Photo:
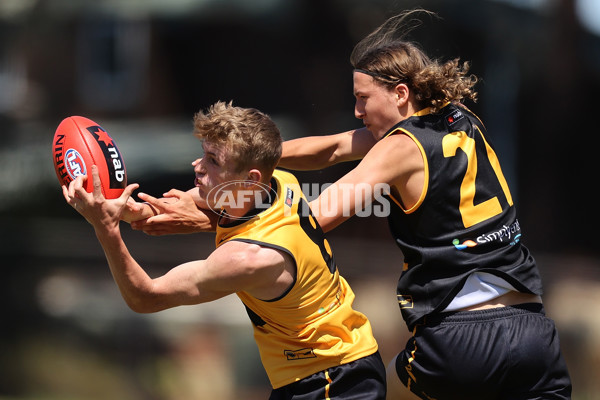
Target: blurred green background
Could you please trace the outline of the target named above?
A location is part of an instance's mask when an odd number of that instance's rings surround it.
[[[209,304],[139,316],[128,309],[120,297],[90,226],[64,202],[52,166],[51,143],[55,128],[68,115],[83,115],[101,124],[117,142],[126,162],[129,181],[141,183],[141,190],[158,196],[172,187],[187,189],[193,184],[191,161],[201,155],[199,143],[191,134],[193,113],[219,100],[265,111],[279,124],[285,138],[332,133],[361,126],[353,115],[351,68],[348,61],[353,45],[387,17],[401,10],[421,6],[439,13],[441,20],[427,20],[413,35],[432,57],[469,59],[473,73],[481,77],[479,102],[469,105],[486,123],[518,207],[525,242],[537,258],[546,288],[544,300],[548,314],[556,321],[574,385],[574,400],[600,399],[600,252],[597,243],[598,101],[600,85],[600,2],[596,0],[252,0],[0,0],[0,198],[2,279],[0,333],[0,400],[118,400],[266,399],[270,390],[254,344],[250,322],[235,295]],[[339,268],[357,292],[356,306],[370,317],[386,363],[403,347],[408,335],[396,303],[395,286],[403,258],[391,239],[385,220],[370,217],[352,219],[329,235]],[[149,237],[123,226],[124,235],[133,255],[154,276],[179,263],[207,256],[214,247],[214,234]],[[297,174],[302,182],[329,183],[354,164]]]

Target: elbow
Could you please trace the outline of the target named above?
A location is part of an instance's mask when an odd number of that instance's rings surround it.
[[[321,208],[322,207],[326,207],[326,205],[322,203],[318,203],[319,199],[315,199],[310,205],[311,211],[316,219],[318,224],[323,232],[326,233],[330,232],[332,230],[355,214],[347,215],[340,213],[332,214],[330,210]]]
[[[146,306],[132,303],[129,302],[127,303],[130,309],[136,313],[143,314],[149,314],[157,311],[155,311]]]
[[[162,310],[166,308],[166,307],[160,305],[156,298],[152,296],[124,296],[124,299],[128,307],[133,311],[140,314],[148,314],[157,312]]]
[[[129,299],[125,299],[128,306],[131,310],[137,313],[142,314],[148,314],[156,311],[154,311],[143,302],[141,302]]]
[[[334,220],[326,218],[322,218],[318,220],[318,221],[321,228],[324,233],[328,233],[329,232],[335,228],[343,222],[342,220]]]

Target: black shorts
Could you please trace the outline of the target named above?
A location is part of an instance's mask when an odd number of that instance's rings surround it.
[[[542,305],[532,303],[484,310],[444,313],[426,319],[425,324],[417,326],[414,334],[396,360],[396,370],[401,381],[414,393],[424,399],[487,399],[571,399],[571,383],[566,364],[561,354],[557,332],[553,321],[546,317]]]
[[[350,363],[330,368],[288,385],[273,390],[269,400],[320,400],[333,399],[378,400],[385,400],[386,394],[386,388],[385,367],[378,351],[372,355],[362,358]]]

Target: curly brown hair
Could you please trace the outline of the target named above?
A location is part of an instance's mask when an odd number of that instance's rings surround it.
[[[225,146],[232,156],[231,162],[235,164],[236,171],[240,172],[247,168],[257,168],[270,177],[278,162],[282,151],[282,140],[279,129],[269,116],[256,109],[236,107],[231,102],[227,103],[219,101],[209,107],[207,112],[199,111],[194,117],[194,133],[199,139]]]
[[[478,80],[477,76],[468,74],[470,64],[466,62],[460,64],[458,58],[444,62],[430,59],[419,47],[416,43],[404,39],[408,33],[420,24],[420,20],[414,16],[421,14],[436,16],[433,12],[421,9],[414,9],[390,18],[356,45],[351,54],[350,61],[355,70],[371,75],[376,82],[390,89],[401,83],[406,84],[414,94],[415,100],[421,108],[430,107],[437,113],[447,102],[461,102],[466,99],[477,101],[477,94],[473,89]]]

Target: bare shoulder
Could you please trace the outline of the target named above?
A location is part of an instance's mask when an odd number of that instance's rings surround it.
[[[423,192],[425,172],[425,163],[424,156],[419,147],[407,134],[396,134],[382,139],[371,149],[356,168],[349,174],[354,182],[363,182],[372,184],[385,183],[390,185],[390,189],[395,198],[401,199],[406,208],[410,208],[417,203]]]
[[[227,242],[220,246],[213,252],[209,258],[219,262],[228,264],[233,263],[243,266],[247,269],[257,269],[264,268],[281,263],[284,259],[282,252],[269,247],[259,245],[259,244],[235,240]]]
[[[423,167],[423,156],[418,146],[408,135],[400,134],[396,134],[382,139],[375,144],[364,157],[357,169],[370,176],[378,182],[386,182],[391,184],[401,177],[422,171]]]
[[[277,297],[281,293],[293,282],[295,271],[295,265],[291,257],[283,251],[259,244],[234,240],[223,244],[216,249],[207,260],[212,264],[219,265],[224,278],[237,282],[238,291],[244,290],[259,298],[268,299]]]
[[[359,159],[365,156],[377,142],[370,131],[365,128],[355,130],[339,134],[344,136],[348,147],[347,151],[348,155],[344,161],[354,160]]]
[[[369,152],[371,156],[386,156],[385,159],[390,155],[394,157],[401,156],[405,157],[408,156],[420,156],[420,149],[414,140],[409,136],[405,134],[395,134],[386,137],[378,141]]]

